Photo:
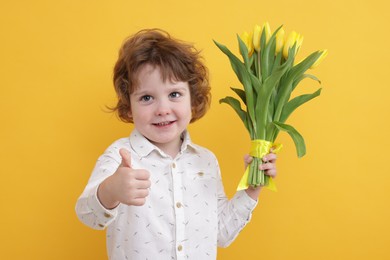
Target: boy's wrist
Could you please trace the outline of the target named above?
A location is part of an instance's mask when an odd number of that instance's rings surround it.
[[[263,188],[260,186],[255,188],[253,187],[248,187],[245,191],[250,198],[252,198],[252,199],[257,201],[258,198],[261,190]]]
[[[116,208],[119,204],[120,202],[114,199],[113,196],[110,191],[113,189],[110,189],[110,178],[113,176],[109,176],[111,177],[106,178],[99,186],[97,190],[97,197],[100,202],[102,205],[104,207],[109,210]]]

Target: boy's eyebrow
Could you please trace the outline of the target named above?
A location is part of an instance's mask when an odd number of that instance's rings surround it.
[[[170,90],[178,90],[185,91],[189,91],[189,88],[185,86],[181,86],[173,85],[174,86],[170,87]]]
[[[140,96],[149,95],[150,93],[150,91],[148,90],[138,89],[136,89],[130,94],[136,96]]]
[[[189,92],[189,88],[185,87],[187,86],[182,86],[172,85],[167,88],[167,90],[172,91],[176,91],[178,90],[187,92],[188,90]],[[135,90],[134,90],[132,94],[135,95],[143,95],[148,94],[154,91],[146,90],[141,90],[137,89]]]
[[[189,85],[188,82],[178,81],[171,81],[171,85],[168,87],[173,88],[178,88],[187,90],[189,89]],[[188,83],[184,85],[183,83]]]

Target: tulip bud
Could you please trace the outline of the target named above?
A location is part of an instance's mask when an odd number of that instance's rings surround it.
[[[315,62],[310,68],[311,69],[313,69],[319,65],[322,61],[328,54],[328,50],[326,49],[322,51],[320,56],[319,57]]]
[[[267,44],[269,40],[270,40],[271,36],[271,31],[270,26],[268,22],[265,22],[263,25],[262,30],[265,31],[266,41]]]
[[[248,56],[250,57],[253,53],[254,49],[253,48],[253,43],[252,39],[253,37],[253,33],[247,34],[249,33],[245,32],[240,36],[241,39],[245,44],[247,48],[248,52]]]
[[[276,54],[280,52],[282,50],[284,43],[285,32],[283,28],[280,28],[276,35],[276,45],[275,52]]]
[[[284,46],[283,51],[283,55],[287,60],[289,49],[292,48],[296,41],[298,34],[294,31],[292,31],[287,38],[287,39]]]
[[[303,36],[301,34],[297,34],[296,43],[296,49],[295,54],[298,52],[303,42]]]
[[[260,26],[259,25],[255,25],[253,32],[253,44],[254,48],[258,53],[260,50],[260,44],[261,32],[262,30]]]

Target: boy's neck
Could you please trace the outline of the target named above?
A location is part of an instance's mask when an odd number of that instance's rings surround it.
[[[166,144],[157,143],[150,140],[149,141],[156,146],[161,150],[168,155],[173,159],[176,157],[180,150],[183,142],[183,136],[181,136],[177,141]]]
[[[170,156],[172,157],[170,158],[175,158],[179,152],[181,148],[182,140],[180,139],[174,144],[157,144],[155,143],[156,146],[160,148],[163,152]]]

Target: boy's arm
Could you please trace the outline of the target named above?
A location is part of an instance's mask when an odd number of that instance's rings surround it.
[[[81,222],[90,227],[94,229],[103,229],[116,218],[116,209],[109,210],[102,205],[98,198],[97,193],[99,185],[106,179],[114,173],[120,163],[120,159],[116,157],[112,149],[108,148],[106,152],[98,159],[87,185],[81,195],[78,199],[76,205],[76,213]]]
[[[218,242],[218,246],[222,247],[226,247],[235,240],[239,233],[245,226],[250,221],[253,209],[256,207],[258,198],[262,187],[252,188],[250,187],[244,191],[238,191],[231,200],[228,200],[223,189],[222,181],[220,178],[218,189],[218,217],[219,223]],[[276,154],[269,154],[262,160],[267,162],[263,164],[262,169],[266,170],[266,174],[272,177],[276,177],[276,165],[275,167],[276,158]],[[252,161],[252,157],[246,156],[245,161],[246,166]]]
[[[114,149],[112,150],[108,149],[105,154],[100,157],[97,163],[86,188],[78,200],[76,206],[76,212],[80,220],[85,224],[95,229],[104,229],[115,219],[117,212],[116,208],[120,203],[137,206],[145,204],[145,198],[148,194],[148,188],[150,187],[149,174],[146,170],[136,170],[131,168],[131,162],[130,153],[124,149]],[[117,161],[121,161],[120,165]]]

